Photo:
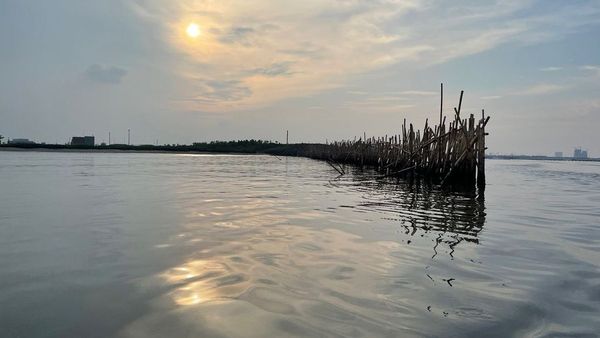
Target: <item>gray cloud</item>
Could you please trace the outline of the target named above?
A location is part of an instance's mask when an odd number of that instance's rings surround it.
[[[238,26],[234,26],[224,30],[217,28],[210,28],[211,33],[216,34],[218,37],[219,42],[226,44],[240,44],[246,46],[253,45],[254,39],[259,36],[276,31],[281,28],[277,25],[272,23],[265,23],[260,25]]]
[[[209,103],[228,102],[238,101],[252,95],[252,91],[246,86],[241,83],[241,81],[235,80],[209,80],[202,82],[202,91],[194,98],[190,101]]]
[[[251,74],[267,76],[267,77],[288,76],[293,74],[290,69],[292,62],[277,62],[279,63],[274,63],[269,66],[265,67],[257,68],[251,70],[250,72]]]
[[[251,35],[255,33],[256,29],[249,27],[238,26],[240,27],[233,27],[223,35],[218,40],[223,43],[234,44],[232,43],[248,44],[250,43],[249,39]]]
[[[92,81],[97,83],[110,84],[119,84],[126,75],[128,70],[114,66],[108,66],[96,64],[92,64],[85,72],[86,78]]]
[[[558,71],[564,69],[561,67],[552,66],[548,67],[540,68],[540,71],[547,72],[553,72]]]

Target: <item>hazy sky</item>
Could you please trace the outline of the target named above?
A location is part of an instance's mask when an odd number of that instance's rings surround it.
[[[491,152],[549,154],[559,150],[570,154],[574,145],[589,149],[591,155],[600,157],[600,1],[552,0],[487,1],[379,0],[287,0],[113,0],[93,1],[71,0],[0,0],[0,134],[15,138],[23,137],[39,141],[65,143],[74,135],[94,134],[98,141],[107,141],[110,130],[113,142],[123,142],[130,127],[133,143],[188,143],[196,141],[255,138],[284,141],[286,128],[290,130],[290,142],[351,138],[361,134],[380,135],[397,133],[404,118],[422,127],[426,119],[438,115],[440,81],[445,83],[445,112],[450,115],[461,89],[465,90],[464,112],[480,114],[482,107],[491,114],[489,148]],[[190,23],[198,24],[201,34],[194,38],[185,33]]]

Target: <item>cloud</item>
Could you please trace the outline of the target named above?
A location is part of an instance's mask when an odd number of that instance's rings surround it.
[[[89,66],[85,72],[85,75],[88,80],[98,83],[109,84],[118,84],[122,82],[122,79],[127,75],[127,70],[114,66],[109,66],[97,64],[92,64],[94,65]]]
[[[403,95],[414,96],[432,96],[439,95],[440,93],[432,91],[425,91],[412,90],[408,91],[404,91],[399,93]]]
[[[183,91],[183,96],[194,97],[211,94],[193,82],[198,76],[215,81],[234,81],[239,86],[248,89],[248,95],[236,95],[237,100],[227,99],[222,107],[211,98],[211,109],[224,110],[258,107],[291,97],[304,96],[347,85],[350,80],[359,75],[392,66],[411,71],[444,63],[451,60],[487,51],[505,44],[527,45],[561,37],[588,25],[600,23],[600,6],[592,2],[578,5],[566,4],[545,7],[533,0],[476,2],[466,1],[445,2],[432,0],[379,0],[367,1],[345,0],[314,0],[283,2],[274,0],[180,1],[145,0],[136,2],[132,9],[142,18],[163,30],[162,42],[170,51],[180,76],[190,81]],[[205,34],[192,42],[183,32],[190,21],[198,22]],[[435,95],[430,92],[414,91],[405,95]],[[199,99],[197,109],[204,110],[203,101]],[[532,93],[550,89],[537,87]]]
[[[247,96],[251,94],[250,89],[242,85],[241,85],[240,81],[235,80],[221,81],[211,80],[206,82],[206,85],[210,90],[208,95],[213,98],[221,99],[229,101],[239,99]]]
[[[549,66],[551,67],[548,67],[540,68],[540,71],[547,72],[553,72],[558,71],[563,69],[563,67]]]
[[[586,65],[579,67],[579,68],[584,71],[591,72],[596,75],[600,75],[600,66],[596,65]]]
[[[290,70],[292,63],[290,62],[278,62],[270,65],[266,67],[255,68],[255,69],[249,71],[250,74],[262,75],[264,76],[271,77],[284,76],[288,76],[294,74]]]
[[[250,37],[257,31],[251,27],[232,27],[224,34],[219,37],[219,41],[223,43],[230,44],[238,43],[248,45],[250,45]],[[219,31],[214,31],[217,32]]]
[[[345,101],[342,106],[347,110],[376,113],[379,112],[401,112],[407,109],[416,107],[414,100],[420,101],[422,99],[429,99],[430,96],[439,95],[439,93],[428,91],[412,91],[390,92],[377,92],[373,93],[352,90],[345,92],[351,96],[351,98]]]
[[[520,91],[514,93],[514,95],[542,95],[559,92],[565,90],[570,87],[565,85],[549,84],[537,84],[532,86],[531,86]]]
[[[407,109],[415,107],[415,104],[405,102],[401,102],[401,100],[387,98],[378,97],[365,100],[359,100],[349,101],[342,104],[343,110],[347,110],[372,113],[385,112],[401,112]]]
[[[365,91],[355,90],[350,90],[346,92],[347,94],[354,95],[360,95],[358,96],[368,95],[369,93]]]
[[[196,105],[200,104],[208,110],[210,111],[214,111],[216,106],[225,106],[229,105],[233,102],[239,101],[252,95],[251,89],[239,81],[235,80],[200,80],[197,84],[196,96],[175,100],[182,104],[181,107],[184,110],[191,111],[195,110]]]
[[[600,66],[594,65],[583,65],[585,66],[581,66],[580,69],[585,70],[589,70],[596,71],[600,70]]]

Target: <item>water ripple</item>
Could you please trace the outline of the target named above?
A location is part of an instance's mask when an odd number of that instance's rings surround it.
[[[11,336],[100,336],[149,337],[180,336],[225,337],[468,337],[510,337],[598,336],[600,305],[599,227],[600,165],[589,163],[510,161],[489,161],[486,195],[447,192],[417,181],[376,180],[372,172],[348,169],[349,174],[339,178],[326,163],[306,159],[259,156],[191,156],[167,154],[5,153],[0,152],[0,186],[9,193],[0,195],[0,327]]]

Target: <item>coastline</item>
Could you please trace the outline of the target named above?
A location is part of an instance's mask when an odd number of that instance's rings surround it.
[[[600,158],[584,158],[562,157],[555,157],[535,155],[486,155],[486,159],[495,160],[529,160],[552,161],[562,161],[583,162],[600,162]]]
[[[69,152],[78,153],[136,153],[169,154],[204,154],[208,155],[213,154],[236,155],[271,155],[266,153],[246,152],[207,151],[181,150],[150,150],[146,149],[142,150],[130,149],[118,149],[86,148],[56,148],[34,147],[23,148],[19,147],[8,147],[4,146],[0,147],[0,151],[13,152],[46,152],[71,153]]]
[[[192,154],[264,154],[282,156],[298,156],[303,154],[312,144],[284,144],[266,141],[254,140],[243,140],[241,141],[216,141],[208,143],[195,143],[191,145],[171,144],[173,145],[147,145],[149,144],[135,145],[117,144],[105,145],[83,146],[78,145],[74,146],[67,144],[4,144],[0,145],[0,151],[17,151],[63,152],[134,153],[134,152],[147,153],[169,153]]]
[[[69,152],[92,153],[132,153],[197,154],[252,155],[301,156],[300,151],[308,144],[277,144],[271,147],[266,147],[262,149],[242,149],[238,147],[226,147],[230,150],[225,149],[205,150],[192,146],[146,146],[148,145],[134,146],[119,145],[113,146],[75,147],[67,145],[10,145],[4,144],[0,146],[0,151],[15,152]],[[596,162],[600,162],[600,158],[582,158],[564,157],[560,158],[547,156],[533,155],[486,155],[485,158],[491,160],[525,160],[548,161]]]

